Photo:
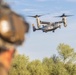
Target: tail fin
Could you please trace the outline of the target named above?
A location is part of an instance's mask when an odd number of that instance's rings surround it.
[[[33,23],[32,25],[33,31],[36,31],[36,29]]]

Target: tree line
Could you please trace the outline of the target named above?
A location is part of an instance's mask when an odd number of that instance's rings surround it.
[[[76,53],[74,49],[70,46],[66,44],[62,43],[63,44],[59,44],[59,47],[58,45],[57,50],[59,55],[58,56],[54,55],[53,56],[49,58],[47,57],[43,58],[42,62],[41,60],[36,60],[38,59],[30,61],[29,62],[29,57],[24,55],[19,55],[18,53],[17,57],[16,55],[13,61],[12,66],[10,70],[9,75],[76,75]]]

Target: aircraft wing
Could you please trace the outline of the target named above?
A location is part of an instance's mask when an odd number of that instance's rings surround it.
[[[50,23],[51,22],[40,21],[41,24],[45,24],[49,25]]]

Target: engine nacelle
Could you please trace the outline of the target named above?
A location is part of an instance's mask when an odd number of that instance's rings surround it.
[[[62,21],[64,25],[65,28],[67,26],[67,22],[66,17],[62,17]]]

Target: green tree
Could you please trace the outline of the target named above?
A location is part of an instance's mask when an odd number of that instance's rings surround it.
[[[42,66],[42,62],[39,60],[35,60],[31,62],[27,65],[29,66],[27,67],[31,74],[32,75],[48,75],[46,71],[46,67],[43,65]]]
[[[13,63],[12,64],[12,65],[9,75],[76,75],[76,53],[73,48],[72,48],[68,45],[64,44],[60,44],[57,49],[59,54],[59,56],[53,55],[53,56],[49,58],[47,57],[42,60],[43,61],[37,60],[29,61],[29,58],[23,55],[17,55],[15,58]]]
[[[60,44],[57,49],[59,54],[61,58],[65,63],[68,62],[74,62],[76,59],[76,54],[73,48],[72,49],[69,45],[65,44]]]
[[[65,64],[65,68],[66,68],[69,74],[70,75],[76,75],[76,64],[70,63],[69,64]]]
[[[59,61],[56,63],[54,63],[51,75],[69,75],[68,71],[67,70],[64,66],[63,62]]]
[[[58,52],[60,56],[62,59],[60,60],[63,60],[63,65],[64,63],[65,68],[68,72],[69,75],[76,75],[76,53],[73,48],[72,48],[68,45],[64,44],[60,44],[57,49],[58,49]]]
[[[51,75],[54,64],[52,58],[47,58],[47,57],[43,59],[42,64],[46,66],[47,67],[47,71],[48,75]]]
[[[53,57],[48,58],[44,58],[43,60],[43,64],[44,64],[48,67],[48,71],[46,72],[50,73],[47,75],[69,75],[68,72],[64,66],[64,63],[60,61],[60,59],[55,55],[51,56]]]
[[[27,65],[29,62],[29,61],[28,57],[26,57],[23,55],[17,55],[13,61],[14,61],[12,64],[12,66],[10,70],[9,75],[30,75],[30,73],[27,69]]]

